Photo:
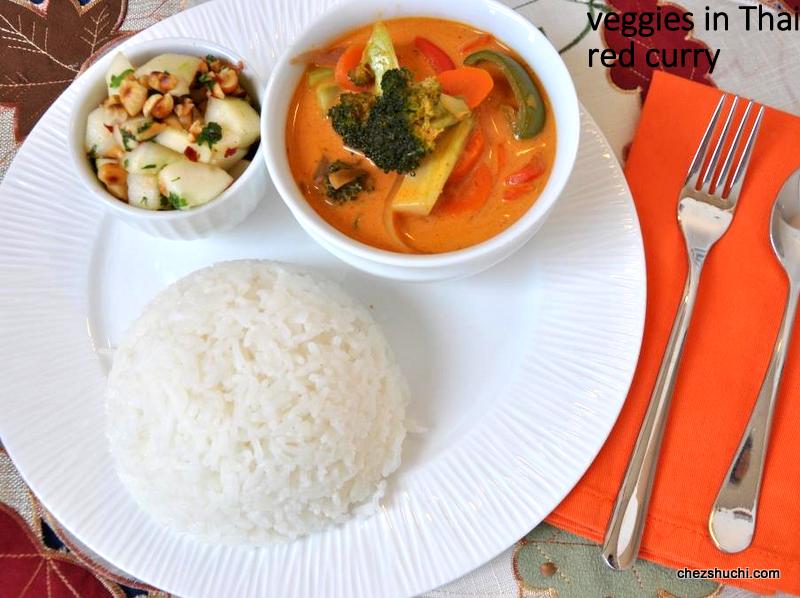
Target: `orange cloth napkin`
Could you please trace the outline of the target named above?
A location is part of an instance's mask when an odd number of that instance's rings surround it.
[[[780,568],[781,580],[724,580],[730,584],[769,594],[777,590],[800,595],[800,323],[795,331],[775,415],[760,499],[755,536],[751,547],[735,556],[722,553],[712,544],[707,525],[710,509],[736,449],[764,376],[782,315],[788,283],[772,251],[768,238],[771,204],[786,178],[800,165],[800,118],[774,110],[767,110],[735,217],[727,234],[713,248],[706,263],[667,424],[640,556],[674,568]],[[687,267],[683,239],[676,220],[677,200],[691,159],[721,91],[659,72],[651,85],[627,163],[626,174],[636,205],[643,234],[647,268],[647,312],[641,356],[625,406],[604,448],[577,486],[548,518],[552,524],[600,542],[642,421],[683,288]]]

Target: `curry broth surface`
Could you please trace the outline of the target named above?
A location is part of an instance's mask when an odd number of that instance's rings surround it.
[[[516,140],[512,131],[514,97],[510,87],[501,74],[492,71],[495,85],[491,93],[473,112],[486,140],[482,161],[490,168],[494,178],[494,184],[487,202],[476,212],[452,213],[444,208],[445,198],[441,198],[429,216],[395,215],[395,225],[404,242],[400,244],[385,226],[386,201],[399,175],[382,171],[360,156],[347,150],[318,105],[315,93],[303,76],[292,100],[286,128],[286,142],[290,166],[295,180],[312,207],[329,223],[352,238],[378,248],[401,252],[438,253],[464,248],[491,238],[520,218],[532,205],[547,182],[554,161],[556,145],[555,125],[549,101],[537,79],[526,65],[545,101],[546,115],[544,129],[532,139]],[[460,23],[437,19],[413,17],[386,21],[401,65],[410,68],[418,80],[435,74],[427,60],[415,47],[413,38],[422,35],[440,47],[460,66],[466,55],[478,49],[488,48],[506,52],[524,64],[517,54],[497,41],[461,53],[461,48],[485,33]],[[362,161],[361,166],[368,170],[374,185],[372,191],[361,193],[357,199],[343,204],[332,204],[312,183],[323,156],[329,160]],[[537,153],[543,160],[546,172],[537,178],[530,191],[513,200],[503,200],[505,178],[528,164]],[[372,26],[368,25],[332,43],[330,47],[367,42]],[[458,200],[455,194],[446,201]]]

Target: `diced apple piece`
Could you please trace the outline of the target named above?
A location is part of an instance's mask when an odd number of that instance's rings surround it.
[[[113,130],[113,134],[116,144],[122,147],[126,151],[131,151],[138,146],[138,142],[135,138],[135,135],[130,134],[129,129],[124,128],[124,123],[114,125]]]
[[[108,107],[102,107],[104,112],[104,123],[108,126],[112,127],[116,124],[121,124],[130,118],[127,112],[120,104],[116,106]]]
[[[142,117],[135,117],[129,119],[122,123],[114,125],[114,130],[113,134],[118,145],[122,146],[125,151],[130,151],[136,148],[138,144],[139,129],[149,122],[149,119]]]
[[[220,143],[227,146],[248,147],[260,137],[260,117],[257,111],[245,100],[239,98],[227,97],[223,99],[212,97],[208,100],[205,118],[206,123],[216,122],[222,129],[222,139]]]
[[[238,179],[241,176],[251,163],[250,160],[242,159],[231,167],[228,172],[232,177],[234,181]]]
[[[120,162],[116,159],[110,158],[99,158],[95,160],[95,166],[98,171],[102,166],[108,164],[116,163]]]
[[[85,150],[95,157],[103,157],[108,156],[111,151],[118,146],[112,133],[106,125],[106,114],[103,107],[98,107],[91,112],[87,118],[85,137]]]
[[[178,85],[168,92],[174,96],[181,96],[189,93],[189,88],[195,77],[202,59],[197,57],[179,54],[169,53],[156,56],[140,67],[134,73],[137,78],[155,72],[167,72],[175,76],[178,80]]]
[[[132,65],[125,55],[121,53],[117,53],[111,63],[106,73],[106,81],[108,97],[119,94],[121,82],[125,79],[128,74],[134,74],[134,69]]]
[[[149,142],[145,142],[139,144],[135,149],[125,154],[123,160],[123,166],[129,173],[136,174],[145,174],[154,175],[159,173],[164,167],[181,159],[181,155],[167,148],[155,143]]]
[[[128,191],[128,200],[130,205],[150,210],[157,210],[161,209],[161,196],[158,185],[158,177],[154,174],[129,174],[127,179]]]
[[[173,207],[180,209],[188,209],[202,205],[212,200],[225,190],[234,179],[221,168],[207,164],[182,159],[167,166],[158,175],[160,192],[168,198]]]
[[[217,166],[227,171],[247,155],[247,148],[217,148],[215,145],[210,162],[210,164]]]
[[[212,149],[206,144],[201,145],[191,142],[187,131],[169,127],[154,137],[155,142],[183,155],[188,159],[192,161],[198,161],[206,163],[210,162],[212,157]],[[191,159],[196,157],[196,160]]]

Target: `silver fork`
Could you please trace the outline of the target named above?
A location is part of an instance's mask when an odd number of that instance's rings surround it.
[[[665,424],[704,263],[709,251],[728,229],[732,221],[764,110],[759,110],[742,149],[741,143],[754,102],[749,102],[739,122],[729,150],[720,168],[720,159],[726,144],[739,97],[733,98],[718,140],[710,156],[706,154],[727,98],[724,94],[716,107],[691,163],[678,205],[677,216],[685,240],[689,264],[687,280],[641,429],[608,525],[602,550],[603,559],[612,569],[626,570],[635,562],[639,549]],[[740,149],[741,155],[731,176],[730,171]],[[703,164],[708,160],[709,164],[702,177]]]

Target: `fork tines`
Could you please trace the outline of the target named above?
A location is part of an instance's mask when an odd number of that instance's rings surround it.
[[[724,94],[720,99],[709,122],[693,159],[686,178],[686,187],[715,195],[734,204],[738,199],[757,133],[760,126],[765,108],[761,106],[758,111],[742,148],[740,144],[754,104],[753,100],[748,101],[743,114],[738,121],[733,139],[729,144],[729,135],[740,97],[734,96],[727,111],[725,119],[713,150],[707,156],[707,149],[713,137],[729,94]],[[738,153],[739,159],[731,176],[729,172]],[[720,168],[720,156],[727,147],[727,152]],[[707,166],[704,171],[703,166],[707,161]]]

